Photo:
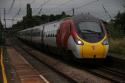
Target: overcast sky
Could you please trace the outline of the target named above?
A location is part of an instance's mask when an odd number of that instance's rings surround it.
[[[83,13],[87,13],[89,12],[91,14],[104,20],[108,20],[110,19],[108,13],[110,14],[112,18],[116,15],[119,11],[122,12],[124,11],[125,1],[123,0],[0,0],[0,16],[2,20],[4,16],[3,8],[6,8],[6,19],[13,18],[17,20],[13,21],[9,20],[5,20],[7,21],[7,26],[11,26],[13,24],[11,23],[16,23],[17,21],[22,19],[22,16],[26,15],[26,4],[29,3],[30,3],[33,11],[33,15],[50,14],[57,14],[63,12],[61,11],[66,11],[67,14],[72,14],[72,11],[69,11],[73,8],[75,8],[75,14]],[[106,10],[107,11],[109,12],[107,13],[105,13],[105,11],[103,7],[104,6]],[[42,9],[40,12],[41,7]],[[4,23],[3,20],[2,22]]]

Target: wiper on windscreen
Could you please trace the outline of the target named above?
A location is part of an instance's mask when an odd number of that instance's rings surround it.
[[[97,33],[97,32],[90,30],[84,29],[83,31],[95,33]]]

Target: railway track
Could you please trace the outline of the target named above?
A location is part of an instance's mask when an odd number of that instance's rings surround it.
[[[92,69],[85,67],[87,68],[83,68],[90,72],[96,75],[101,77],[112,81],[113,82],[120,83],[124,83],[125,81],[125,72],[122,72],[118,70],[105,66],[100,66],[100,67]]]
[[[125,73],[122,72],[106,66],[101,66],[103,65],[94,68],[84,67],[78,68],[73,66],[73,67],[70,65],[66,65],[63,63],[61,63],[57,61],[51,61],[50,56],[49,59],[45,59],[49,56],[40,56],[41,53],[33,49],[32,50],[33,51],[29,51],[28,49],[30,49],[31,50],[31,48],[27,48],[26,46],[21,47],[27,52],[35,58],[40,61],[46,64],[51,68],[60,73],[64,76],[66,76],[66,77],[71,79],[75,82],[96,82],[94,83],[99,82],[105,83],[110,82],[121,82],[119,83],[125,82],[124,77],[125,77]],[[88,72],[90,72],[92,75],[89,75]],[[65,70],[65,66],[69,66],[66,68]],[[87,74],[85,73],[87,70]],[[94,77],[92,76],[94,75],[94,76],[96,77]],[[59,68],[57,67],[60,66]],[[37,58],[36,56],[37,54]],[[49,61],[51,62],[48,62]],[[68,71],[69,70],[71,71]]]
[[[92,82],[95,83],[99,82],[103,83],[107,83],[111,82],[107,80],[96,76],[91,74],[90,73],[80,69],[75,68],[62,62],[59,61],[61,60],[57,60],[51,57],[41,53],[41,52],[35,50],[24,45],[20,45],[18,46],[22,46],[23,50],[24,50],[30,55],[37,59],[37,60],[42,62],[43,63],[47,65],[51,68],[58,72],[64,76],[74,81],[75,82],[80,83],[84,83],[82,82],[88,83]]]
[[[125,65],[121,65],[121,68],[120,70],[118,66],[118,69],[116,65],[116,67],[113,66],[115,66],[114,61],[112,64],[111,61],[107,61],[111,63],[109,64],[107,63],[103,64],[105,63],[101,64],[95,64],[95,63],[91,65],[92,64],[81,64],[78,66],[79,63],[75,64],[74,62],[75,65],[74,66],[87,71],[93,74],[103,78],[109,80],[113,82],[120,83],[125,83],[125,70],[123,70],[124,68],[122,70],[122,66],[123,66]],[[116,58],[115,60],[117,60]]]

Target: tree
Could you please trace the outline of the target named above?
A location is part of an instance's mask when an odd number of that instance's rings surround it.
[[[53,21],[56,20],[54,15],[52,13],[49,17],[49,21]]]
[[[0,30],[3,30],[3,26],[1,20],[0,21]]]
[[[66,16],[66,13],[63,11],[61,15],[64,16]]]
[[[118,13],[115,17],[115,19],[113,19],[109,22],[109,26],[108,30],[110,34],[111,37],[114,38],[120,38],[125,36],[125,10],[124,12],[120,13],[122,12],[118,12]]]
[[[124,30],[125,32],[125,12],[121,13],[119,12],[116,16],[114,21],[114,25],[117,26],[118,26],[119,30]]]
[[[65,14],[67,13],[63,12],[61,14],[55,15],[54,14],[48,15],[44,14],[40,16],[35,15],[37,16],[32,16],[32,9],[30,5],[31,4],[27,4],[27,12],[26,16],[23,17],[23,20],[22,20],[18,22],[16,23],[18,24],[15,24],[12,26],[14,30],[15,28],[16,31],[20,30],[32,27],[37,26],[41,24],[43,24],[51,21],[58,20],[59,20],[68,16],[70,16]]]

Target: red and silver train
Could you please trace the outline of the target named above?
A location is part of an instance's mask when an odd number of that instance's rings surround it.
[[[42,49],[44,47],[45,47],[51,51],[58,53],[65,54],[69,53],[70,54],[66,56],[70,56],[71,53],[75,58],[81,59],[85,58],[86,59],[93,59],[91,58],[100,59],[105,59],[107,55],[109,48],[108,38],[105,25],[104,24],[101,19],[96,18],[91,15],[86,14],[82,14],[80,15],[79,15],[63,19],[59,21],[52,22],[40,25],[41,26],[38,26],[26,29],[23,30],[18,32],[18,37],[23,40],[31,43],[32,41],[32,44],[40,45]]]

